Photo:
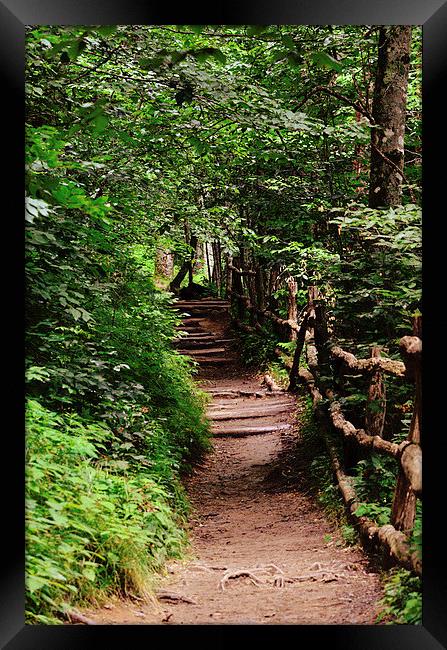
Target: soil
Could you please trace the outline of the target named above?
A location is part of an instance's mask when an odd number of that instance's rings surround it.
[[[227,412],[235,416],[228,420],[216,420],[211,427],[214,433],[213,450],[185,482],[192,507],[190,526],[191,549],[186,560],[171,562],[157,587],[157,603],[146,603],[138,599],[112,600],[100,608],[83,610],[83,614],[94,624],[150,624],[171,625],[194,624],[374,624],[382,592],[378,573],[359,547],[346,546],[336,525],[330,522],[309,489],[310,458],[300,454],[300,416],[304,407],[301,399],[283,392],[269,393],[261,382],[262,378],[251,374],[240,362],[236,343],[225,343],[225,362],[201,362],[197,382],[214,396],[209,408],[210,417]],[[206,318],[196,318],[188,302],[193,325],[211,333],[218,339],[233,337],[225,310],[211,311]],[[268,432],[244,433],[245,428],[251,429],[262,427]],[[244,412],[255,415],[240,420]],[[224,435],[230,428],[234,434]]]

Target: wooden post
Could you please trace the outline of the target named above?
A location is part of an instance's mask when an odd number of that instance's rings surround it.
[[[421,422],[422,400],[421,371],[421,359],[422,343],[419,337],[421,333],[421,324],[420,317],[416,317],[413,324],[413,337],[403,337],[400,344],[401,352],[410,377],[415,380],[415,393],[413,413],[408,440],[412,443],[421,444]],[[400,466],[392,509],[391,522],[396,529],[407,533],[412,530],[416,511],[416,497],[409,481],[402,468]]]
[[[315,321],[316,317],[315,306],[315,302],[319,296],[319,292],[317,286],[310,286],[308,289],[308,319],[307,323],[308,325],[305,337],[306,345],[306,352],[307,362],[310,370],[317,380],[319,376],[318,359],[318,353],[315,344]]]
[[[307,332],[308,315],[306,312],[298,334],[292,367],[289,374],[289,382],[288,391],[292,392],[296,390],[299,370],[299,364],[302,351],[304,345],[306,330]]]
[[[287,280],[288,290],[288,320],[292,321],[296,323],[298,314],[297,309],[296,294],[298,285],[294,278],[290,276]],[[296,340],[297,338],[297,332],[294,330],[290,330],[289,336],[291,341]]]
[[[315,302],[314,306],[315,314],[315,325],[314,330],[315,346],[317,350],[317,356],[321,387],[325,393],[327,389],[331,389],[333,384],[332,369],[329,351],[327,346],[329,338],[325,305],[322,300],[320,294],[314,298]]]
[[[384,427],[386,408],[386,390],[382,372],[378,369],[371,374],[370,384],[368,391],[365,419],[365,424],[366,432],[372,436],[376,435],[382,437]],[[375,346],[371,350],[371,358],[381,358],[380,348]]]
[[[207,263],[208,276],[208,280],[210,284],[212,281],[212,274],[210,261],[209,250],[209,244],[207,241],[205,244],[206,261]]]

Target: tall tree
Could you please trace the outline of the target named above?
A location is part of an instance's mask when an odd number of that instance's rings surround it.
[[[393,206],[401,203],[404,158],[404,140],[408,78],[410,58],[411,26],[382,26],[379,33],[378,58],[373,102],[372,115],[376,128],[372,128],[371,141],[371,157],[369,206],[373,208]]]

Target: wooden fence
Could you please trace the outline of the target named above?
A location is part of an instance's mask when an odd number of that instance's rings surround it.
[[[421,362],[422,346],[420,317],[414,320],[412,335],[400,339],[400,350],[403,362],[382,357],[378,347],[371,348],[371,358],[359,359],[341,348],[329,338],[324,302],[315,286],[309,288],[307,304],[298,316],[292,300],[289,301],[289,319],[283,319],[267,309],[260,309],[246,296],[231,289],[230,293],[237,317],[232,318],[235,325],[246,332],[259,333],[262,329],[261,323],[268,319],[289,332],[289,338],[297,341],[293,361],[285,360],[280,349],[275,350],[289,372],[289,390],[294,392],[299,384],[304,384],[311,395],[314,409],[322,419],[322,431],[340,491],[351,517],[356,523],[363,541],[381,546],[394,561],[418,575],[422,574],[422,562],[417,552],[411,548],[409,539],[414,525],[417,499],[422,499],[421,401]],[[394,458],[399,467],[393,500],[390,523],[381,526],[367,517],[355,514],[360,504],[351,478],[344,469],[345,459],[340,458],[338,448],[323,421],[326,417],[343,439],[365,451],[380,453]],[[384,375],[393,375],[415,384],[415,394],[412,418],[408,438],[399,444],[383,439],[386,403]],[[357,428],[345,418],[336,387],[341,377],[354,372],[369,377],[369,384],[364,428]],[[307,368],[300,367],[300,361],[305,350]],[[242,320],[245,314],[251,315],[249,325]]]

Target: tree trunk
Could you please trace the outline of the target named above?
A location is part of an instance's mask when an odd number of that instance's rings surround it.
[[[368,389],[368,393],[365,420],[365,426],[366,430],[369,435],[383,437],[383,433],[386,413],[386,389],[382,373],[379,368],[371,373],[370,384]],[[371,350],[371,358],[380,358],[381,354],[380,349],[375,345]]]
[[[157,248],[156,255],[155,269],[156,275],[168,278],[171,276],[173,269],[173,262],[174,264],[173,256],[171,252],[163,248]]]
[[[371,160],[369,202],[371,208],[387,207],[401,204],[401,200],[404,160],[404,140],[409,63],[410,57],[411,26],[394,25],[380,27],[378,50],[378,58],[372,112],[375,126],[371,134]]]
[[[232,269],[230,268],[233,262],[233,258],[231,254],[227,254],[226,257],[226,262],[225,266],[226,270],[226,289],[225,294],[228,299],[231,299],[232,283]]]
[[[187,274],[189,274],[189,285],[193,284],[192,283],[192,266],[196,250],[197,242],[197,237],[193,234],[190,239],[191,253],[190,258],[185,261],[176,276],[171,282],[169,287],[171,291],[177,294],[180,288],[181,283]]]

